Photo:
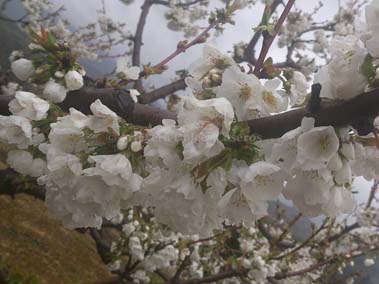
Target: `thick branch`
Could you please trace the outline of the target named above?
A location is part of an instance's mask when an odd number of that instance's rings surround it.
[[[66,112],[71,108],[75,108],[85,114],[91,114],[90,105],[98,99],[104,104],[128,122],[145,126],[153,126],[161,124],[162,119],[171,119],[176,120],[176,115],[175,113],[152,107],[147,105],[135,104],[127,92],[121,89],[109,88],[99,89],[91,87],[85,87],[77,91],[72,91],[68,93],[65,101],[58,105]],[[13,96],[0,96],[0,115],[10,115],[8,107],[9,102],[13,99]]]
[[[315,117],[315,126],[328,126],[341,127],[350,125],[363,118],[376,118],[379,114],[379,90],[377,89],[357,96],[350,100],[344,101],[322,102],[320,108],[316,114],[313,114],[305,107],[292,110],[283,113],[262,118],[255,119],[248,121],[249,126],[252,134],[256,134],[265,139],[281,137],[284,134],[300,126],[301,122],[304,117]],[[134,104],[127,92],[122,90],[109,88],[105,89],[98,89],[89,87],[85,87],[80,90],[68,93],[66,100],[59,105],[66,111],[71,107],[75,108],[86,114],[90,114],[90,104],[97,99],[114,111],[128,122],[146,126],[150,125],[153,126],[161,124],[162,119],[176,119],[176,114],[171,112],[145,105],[139,104]],[[9,115],[8,104],[13,97],[9,96],[0,96],[0,115]]]
[[[361,94],[350,100],[345,101],[323,102],[318,112],[314,115],[309,112],[307,108],[300,108],[283,113],[263,118],[252,120],[248,122],[252,133],[260,134],[264,138],[278,138],[287,132],[300,126],[303,117],[315,117],[315,126],[326,126],[330,125],[336,127],[341,127],[350,125],[354,122],[359,120],[363,117],[374,118],[379,115],[379,90],[374,90],[367,93]]]
[[[139,97],[139,101],[143,104],[148,104],[152,102],[165,97],[179,90],[182,90],[186,88],[186,84],[185,83],[184,78],[183,78],[169,84],[144,94]]]

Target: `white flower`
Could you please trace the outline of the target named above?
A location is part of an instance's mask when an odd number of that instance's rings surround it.
[[[74,70],[70,70],[72,71],[67,72],[64,78],[65,78],[65,80],[66,88],[71,91],[76,90],[77,90],[83,87],[83,83],[84,84],[82,75],[78,72]]]
[[[99,13],[98,17],[98,21],[101,31],[105,34],[110,33],[111,31],[115,25],[112,20],[113,19],[108,18],[104,13]]]
[[[231,221],[237,223],[243,221],[248,225],[253,223],[253,221],[266,215],[267,213],[267,201],[276,199],[283,188],[284,177],[281,172],[279,167],[266,162],[261,161],[253,164],[248,167],[244,162],[238,161],[234,161],[232,168],[229,174],[229,180],[236,188],[230,191],[223,196],[219,203],[219,208],[223,217],[227,218]]]
[[[201,79],[210,71],[214,68],[225,69],[230,66],[235,65],[235,63],[231,57],[222,53],[216,48],[209,45],[205,45],[203,49],[203,56],[191,64],[188,69],[190,74],[196,79]]]
[[[117,208],[117,203],[111,203],[115,200],[110,200],[113,196],[111,191],[109,189],[99,177],[83,177],[81,176],[74,180],[77,182],[72,186],[68,186],[61,188],[56,187],[54,184],[47,184],[46,189],[46,196],[45,203],[48,208],[50,214],[61,220],[64,226],[70,228],[96,227],[100,228],[104,217],[109,219],[117,215],[119,208]]]
[[[172,183],[167,185],[167,181],[166,180],[164,191],[158,190],[159,189],[158,185],[153,185],[156,193],[151,197],[155,208],[154,213],[158,221],[167,225],[174,230],[184,234],[207,233],[208,229],[204,227],[206,218],[207,208],[206,200],[204,199],[204,195],[199,188],[196,187],[192,177],[187,174],[186,176],[173,176],[176,180]],[[187,196],[182,193],[187,192]],[[176,173],[182,175],[184,173]]]
[[[221,217],[227,219],[233,223],[238,224],[244,222],[248,226],[252,225],[256,220],[253,214],[254,206],[250,207],[251,201],[246,198],[243,194],[238,188],[234,188],[226,193],[221,199],[218,204],[219,210]]]
[[[124,224],[122,227],[122,231],[127,237],[132,234],[135,230],[136,229],[134,225],[132,224],[134,223],[127,223],[129,224]]]
[[[88,117],[79,111],[73,108],[70,108],[69,111],[70,114],[62,117],[58,117],[58,122],[53,126],[59,126],[57,125],[58,123],[60,127],[70,127],[80,129],[82,129],[89,126],[90,121],[89,117]]]
[[[330,191],[327,203],[323,206],[323,213],[329,216],[334,217],[335,217],[341,214],[347,213],[351,213],[355,207],[356,203],[353,194],[348,190],[342,187],[340,187],[334,186]]]
[[[140,261],[144,259],[144,251],[140,241],[138,237],[133,236],[129,238],[129,243],[128,245],[131,256]]]
[[[130,198],[133,192],[138,190],[141,184],[142,178],[137,175],[132,173],[130,162],[122,155],[118,154],[114,155],[90,156],[88,160],[91,163],[95,163],[94,167],[88,168],[82,171],[81,166],[77,157],[69,154],[65,154],[55,150],[53,146],[47,146],[48,164],[49,174],[48,172],[49,182],[47,188],[47,204],[50,211],[55,215],[62,220],[65,225],[72,228],[92,226],[97,227],[101,226],[102,218],[112,219],[119,216],[122,202]],[[41,150],[47,151],[41,146]]]
[[[335,132],[333,127],[329,126],[327,127],[318,127],[314,128],[307,132],[300,135],[297,142],[298,153],[297,154],[297,161],[301,166],[304,170],[319,169],[325,167],[332,158],[337,152],[339,148],[339,140]]]
[[[55,77],[58,78],[64,78],[65,74],[61,71],[56,71],[54,74]]]
[[[320,83],[322,86],[321,93],[321,97],[324,97],[332,99],[349,99],[362,93],[366,87],[367,81],[363,74],[361,72],[361,66],[367,53],[358,39],[352,36],[346,37],[336,37],[332,42],[332,61],[327,65],[321,68],[315,77],[315,83]]]
[[[245,172],[240,174],[241,181],[239,185],[244,194],[248,199],[253,200],[258,203],[258,199],[260,202],[264,201],[273,200],[278,197],[282,189],[283,185],[283,177],[278,166],[263,161],[259,161],[250,165]]]
[[[309,86],[307,82],[306,78],[302,73],[298,71],[294,71],[292,77],[289,82],[291,84],[290,95],[290,102],[292,106],[302,104],[304,101],[308,92]]]
[[[78,153],[87,149],[87,143],[85,139],[85,135],[82,129],[86,127],[89,123],[89,118],[80,112],[72,108],[70,110],[70,115],[59,117],[57,122],[51,124],[51,130],[49,134],[49,139],[51,144],[58,149],[64,152],[71,153]]]
[[[121,151],[125,150],[127,148],[129,140],[129,137],[127,136],[123,136],[119,138],[117,142],[117,149]]]
[[[375,264],[375,261],[371,258],[366,258],[364,261],[364,266],[369,267]]]
[[[129,192],[125,192],[124,199],[128,198],[128,193],[137,192],[140,188],[142,180],[141,177],[133,173],[131,164],[125,156],[121,154],[116,154],[114,155],[108,155],[90,156],[87,160],[91,163],[96,163],[96,166],[92,168],[88,168],[83,171],[86,175],[92,176],[96,175],[101,177],[108,186],[118,186],[123,188],[127,188]]]
[[[136,89],[131,89],[129,90],[130,94],[130,95],[135,103],[139,102],[138,101],[138,96],[140,96],[140,92]]]
[[[379,18],[379,2],[377,1],[373,1],[365,7],[366,20],[368,28],[368,33],[364,36],[365,38],[365,43],[368,50],[371,56],[375,57],[379,57],[379,50],[378,46],[379,40],[379,26],[378,22]]]
[[[272,113],[276,113],[284,111],[288,108],[288,98],[283,90],[277,90],[281,83],[280,79],[276,78],[277,79],[267,80],[265,83],[262,90],[261,101],[261,105],[259,109],[262,114],[266,116]]]
[[[204,91],[203,87],[203,83],[199,80],[192,77],[186,77],[185,80],[186,86],[191,89],[192,93],[195,97],[199,97],[202,93]]]
[[[95,115],[90,118],[90,122],[88,127],[96,133],[104,132],[108,132],[110,128],[111,129],[118,135],[119,135],[119,129],[118,118],[117,114],[110,110],[107,106],[103,105],[99,99],[98,99],[93,103],[91,104],[90,108],[92,112]]]
[[[183,126],[201,121],[207,121],[212,123],[220,128],[223,135],[228,136],[230,129],[234,116],[233,108],[231,104],[227,99],[223,98],[219,98],[204,100],[199,100],[195,98],[185,98],[183,106],[179,111],[178,115],[178,119],[179,125]]]
[[[50,107],[49,103],[41,99],[32,93],[20,91],[17,91],[15,97],[9,104],[9,109],[14,115],[21,116],[27,118],[31,120],[41,120],[47,117],[47,112]]]
[[[379,152],[376,147],[368,146],[364,146],[357,142],[354,143],[355,149],[355,159],[351,163],[352,170],[355,176],[362,176],[369,181],[378,177],[379,175]]]
[[[152,167],[165,167],[169,168],[174,169],[180,164],[181,160],[179,156],[176,152],[176,148],[178,144],[182,137],[179,131],[175,121],[166,119],[162,121],[162,125],[156,126],[148,130],[148,134],[149,138],[146,143],[144,150],[144,155],[146,159],[148,165]]]
[[[26,149],[32,142],[32,128],[31,124],[29,120],[23,117],[17,116],[0,116],[0,142],[8,144],[15,144],[21,149]]]
[[[14,82],[10,82],[6,85],[2,85],[1,87],[1,91],[3,95],[14,96],[16,92],[20,87],[20,85],[18,83]]]
[[[294,174],[293,178],[288,181],[283,192],[286,198],[293,201],[294,205],[303,213],[308,216],[317,216],[323,213],[323,207],[329,202],[331,194],[331,190],[334,186],[332,176],[329,171],[324,171],[321,173],[316,170],[306,171],[296,170]]]
[[[53,79],[50,79],[45,85],[44,89],[42,93],[42,96],[47,100],[54,103],[59,103],[63,101],[66,97],[67,91],[65,87],[60,84],[56,83]]]
[[[19,80],[24,81],[28,80],[35,72],[35,69],[33,65],[32,61],[22,58],[12,62],[11,67],[12,71]]]
[[[353,178],[350,163],[347,161],[343,161],[342,164],[341,168],[333,172],[334,177],[337,184],[351,184],[353,180]]]
[[[183,151],[184,161],[191,164],[195,165],[220,153],[224,148],[224,146],[221,141],[218,140],[220,132],[218,127],[214,124],[209,122],[203,121],[199,121],[199,122],[186,125],[180,128],[182,132],[183,138]]]
[[[258,110],[260,106],[262,90],[262,86],[259,80],[255,75],[251,74],[247,74],[242,72],[239,67],[234,66],[227,69],[223,74],[222,83],[217,93],[217,97],[223,97],[229,100],[234,107],[238,120],[243,121],[255,118],[258,116]]]
[[[131,150],[134,152],[138,152],[142,150],[143,146],[142,147],[142,142],[140,141],[133,141],[131,144]]]
[[[38,158],[33,160],[33,156],[29,152],[21,150],[12,150],[8,152],[7,162],[11,168],[20,173],[24,175],[28,175],[34,177],[39,177],[44,175],[46,167],[46,162],[43,160]]]
[[[302,133],[306,133],[314,127],[314,118],[303,117],[302,121],[301,126],[293,130],[288,132],[278,139],[273,140],[273,144],[271,149],[269,151],[265,151],[266,155],[266,160],[275,164],[281,167],[285,171],[290,172],[293,167],[296,160],[298,150],[297,143],[298,138]]]
[[[53,146],[46,144],[42,144],[38,147],[42,152],[46,154],[48,174],[48,178],[49,182],[60,188],[68,187],[72,188],[73,186],[77,184],[78,179],[82,174],[82,165],[80,162],[79,158],[74,155],[62,152],[58,149]]]
[[[177,249],[172,245],[167,245],[162,249],[151,254],[146,257],[142,264],[146,271],[152,272],[158,269],[161,269],[169,267],[172,265],[172,262],[176,262],[178,258],[179,253]]]
[[[351,143],[343,143],[341,146],[340,151],[343,156],[347,159],[350,160],[354,160],[355,158],[355,149],[353,144]]]
[[[138,80],[140,71],[140,68],[137,66],[131,66],[130,68],[127,58],[119,58],[117,61],[117,65],[116,72],[117,74],[121,74],[125,79],[134,80]]]

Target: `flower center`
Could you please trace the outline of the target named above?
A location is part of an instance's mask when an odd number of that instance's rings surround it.
[[[322,136],[319,141],[320,148],[324,151],[326,151],[330,144],[330,142],[327,136]]]
[[[263,99],[266,104],[267,102],[267,104],[275,107],[277,105],[277,101],[275,97],[272,92],[268,92],[267,91],[263,92]]]
[[[257,175],[255,178],[256,183],[260,185],[260,186],[264,185],[263,186],[268,184],[272,182],[272,178],[269,176]]]
[[[239,94],[240,99],[246,102],[253,93],[251,87],[250,87],[246,85],[242,87],[241,86],[240,92],[240,96]]]

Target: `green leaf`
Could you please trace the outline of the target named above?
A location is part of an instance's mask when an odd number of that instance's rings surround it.
[[[371,79],[374,75],[375,77],[375,68],[373,64],[373,59],[368,53],[365,58],[360,68],[361,73],[368,79]]]

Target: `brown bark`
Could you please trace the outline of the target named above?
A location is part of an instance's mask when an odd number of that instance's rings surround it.
[[[374,118],[379,116],[379,90],[374,90],[357,96],[351,100],[343,101],[322,102],[317,114],[313,114],[305,107],[292,110],[279,114],[263,118],[255,119],[248,121],[251,132],[260,136],[265,139],[274,138],[278,138],[287,132],[300,126],[301,122],[304,117],[315,117],[315,126],[328,126],[341,127],[350,125],[363,118]],[[128,122],[146,126],[154,126],[160,124],[162,119],[176,119],[176,114],[171,112],[145,105],[139,104],[134,104],[127,92],[122,90],[109,88],[107,89],[97,89],[88,87],[69,93],[65,101],[59,105],[66,111],[72,106],[86,114],[90,114],[90,104],[98,98],[107,106]],[[0,115],[9,115],[9,111],[7,106],[12,97],[8,96],[0,96]]]

